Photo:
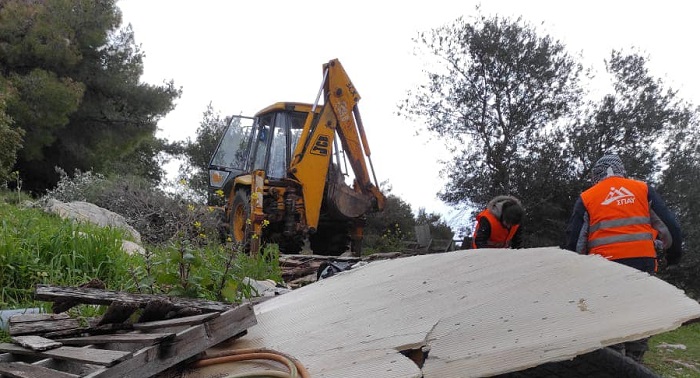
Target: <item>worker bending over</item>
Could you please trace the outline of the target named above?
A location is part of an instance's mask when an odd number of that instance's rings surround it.
[[[523,208],[519,200],[514,197],[502,195],[494,198],[488,203],[486,209],[476,216],[477,224],[473,237],[472,248],[522,248],[522,229],[520,226],[524,213]]]

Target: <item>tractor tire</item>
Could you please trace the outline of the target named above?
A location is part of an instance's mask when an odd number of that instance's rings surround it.
[[[249,241],[249,235],[250,229],[249,225],[250,211],[250,196],[247,190],[243,189],[238,189],[234,194],[234,199],[233,197],[230,213],[230,225],[231,235],[234,242],[245,246]]]
[[[662,378],[645,366],[611,348],[603,348],[589,353],[577,356],[572,360],[548,363],[524,370],[495,376],[502,378],[523,378],[546,377],[556,378],[559,377],[576,378],[580,377],[611,378],[623,377],[630,378]]]

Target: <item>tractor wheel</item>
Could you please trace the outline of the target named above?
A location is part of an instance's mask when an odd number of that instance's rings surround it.
[[[248,191],[244,189],[238,189],[235,193],[232,203],[230,215],[231,234],[234,242],[245,245],[249,242],[248,237],[250,227],[248,221],[250,217],[250,197]]]

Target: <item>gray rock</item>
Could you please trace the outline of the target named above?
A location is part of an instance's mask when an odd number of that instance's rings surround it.
[[[55,214],[65,219],[70,219],[81,222],[88,222],[103,227],[109,227],[120,228],[128,232],[133,238],[136,243],[141,244],[141,236],[134,228],[127,223],[124,217],[118,214],[102,208],[91,203],[80,201],[66,203],[53,199],[48,200],[44,209],[47,212]]]
[[[682,344],[673,344],[661,343],[657,345],[657,348],[662,349],[672,349],[685,350],[687,349],[686,345]]]
[[[146,252],[144,248],[138,244],[127,240],[123,240],[122,243],[122,250],[126,253],[130,255],[136,254],[145,255]]]

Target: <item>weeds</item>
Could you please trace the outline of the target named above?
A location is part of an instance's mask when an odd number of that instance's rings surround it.
[[[405,234],[398,223],[395,223],[394,225],[388,228],[378,237],[371,235],[365,236],[367,247],[364,252],[366,254],[399,251],[403,250],[404,246],[403,242],[406,238]]]
[[[281,283],[281,270],[279,266],[279,250],[276,245],[266,245],[258,256],[250,256],[235,248],[233,244],[219,245],[210,245],[194,248],[186,243],[175,246],[155,248],[153,253],[138,257],[138,264],[128,272],[136,284],[135,289],[142,293],[164,294],[233,302],[237,302],[252,296],[248,285],[243,283],[246,277],[259,280],[270,279]]]
[[[72,222],[45,214],[37,209],[23,209],[0,202],[0,288],[0,306],[4,308],[22,306],[32,302],[33,288],[38,284],[49,284],[69,286],[79,285],[92,278],[97,278],[109,284],[112,288],[119,289],[126,285],[125,274],[131,258],[122,252],[120,241],[124,234],[119,230]]]

